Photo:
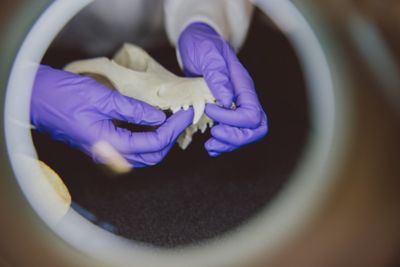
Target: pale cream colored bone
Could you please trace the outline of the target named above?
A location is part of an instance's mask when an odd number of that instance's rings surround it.
[[[216,101],[203,78],[185,78],[177,76],[167,70],[151,57],[149,54],[139,47],[132,44],[124,44],[122,48],[117,53],[112,60],[104,57],[77,61],[71,63],[65,67],[65,70],[75,73],[102,76],[108,79],[112,86],[122,94],[145,102],[162,110],[169,110],[174,113],[182,109],[187,110],[191,105],[194,110],[194,114],[193,124],[179,137],[178,142],[181,148],[184,149],[189,145],[192,139],[192,135],[198,131],[204,132],[208,126],[212,127],[213,121],[204,114],[205,103],[214,103]]]

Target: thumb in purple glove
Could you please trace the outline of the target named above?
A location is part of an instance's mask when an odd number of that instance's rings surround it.
[[[179,51],[185,73],[189,76],[203,76],[218,103],[227,108],[231,108],[234,97],[233,90],[229,75],[228,66],[225,59],[225,55],[232,49],[228,43],[211,27],[204,23],[192,23],[181,34],[178,43]]]

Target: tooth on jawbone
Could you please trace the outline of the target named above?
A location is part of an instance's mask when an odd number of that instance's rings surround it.
[[[202,133],[207,129],[207,125],[212,126],[213,121],[205,115],[204,111],[206,103],[214,103],[215,99],[212,94],[203,78],[185,78],[177,76],[167,70],[156,61],[140,47],[126,43],[122,47],[116,54],[112,60],[104,57],[77,61],[70,63],[64,69],[74,73],[91,75],[102,78],[98,82],[105,82],[109,83],[122,94],[145,102],[158,108],[164,110],[170,110],[174,113],[182,109],[187,110],[191,105],[194,110],[194,117],[192,123],[178,139],[178,143],[183,150],[191,143],[193,134],[200,129]]]
[[[197,101],[193,103],[194,112],[194,116],[193,123],[196,124],[197,124],[204,113],[205,107],[205,102],[203,101]]]
[[[179,107],[172,107],[171,110],[174,114],[175,113],[179,111],[180,109],[181,111],[181,107],[177,106]]]
[[[204,133],[205,132],[207,128],[207,124],[203,124],[201,128],[201,133]]]

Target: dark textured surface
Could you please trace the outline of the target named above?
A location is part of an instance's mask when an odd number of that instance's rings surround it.
[[[45,161],[62,176],[77,204],[95,215],[102,221],[110,224],[121,235],[131,239],[165,247],[172,247],[197,242],[216,237],[239,226],[268,204],[293,171],[305,145],[310,126],[309,125],[305,87],[298,63],[289,44],[279,32],[261,24],[260,19],[255,19],[246,44],[240,54],[240,58],[255,80],[260,99],[268,114],[270,123],[270,133],[264,140],[233,153],[217,158],[210,158],[206,153],[203,146],[207,136],[195,135],[193,144],[185,151],[174,148],[161,165],[151,168],[136,170],[130,174],[120,177],[113,176],[103,168],[92,163],[89,158],[65,145],[52,141],[45,135],[33,133],[36,146],[41,159]],[[77,58],[85,58],[85,56],[71,51],[63,52],[61,57],[55,57],[60,53],[55,48],[51,48],[44,59],[44,63],[57,67]],[[178,71],[173,48],[166,46],[150,50],[151,54],[170,70]]]

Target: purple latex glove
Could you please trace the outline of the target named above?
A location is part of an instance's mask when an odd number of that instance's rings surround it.
[[[103,86],[92,79],[45,66],[40,66],[34,84],[31,103],[31,121],[38,131],[47,132],[54,139],[67,143],[93,157],[94,161],[100,161],[93,152],[93,145],[101,141],[105,141],[121,154],[133,167],[143,167],[158,164],[166,155],[182,132],[192,123],[193,115],[193,110],[177,112],[167,120],[163,112],[145,103],[122,95]],[[153,132],[132,132],[128,130],[116,127],[111,121],[114,119],[140,125],[162,125]]]
[[[243,146],[258,141],[268,133],[267,117],[261,106],[256,93],[253,81],[248,72],[240,62],[230,45],[212,28],[204,23],[192,23],[182,33],[178,42],[178,47],[185,73],[190,76],[203,76],[213,94],[218,101],[218,105],[208,104],[205,111],[210,118],[219,123],[211,129],[212,138],[206,142],[205,146],[210,156],[218,156],[223,153],[233,151]]]

